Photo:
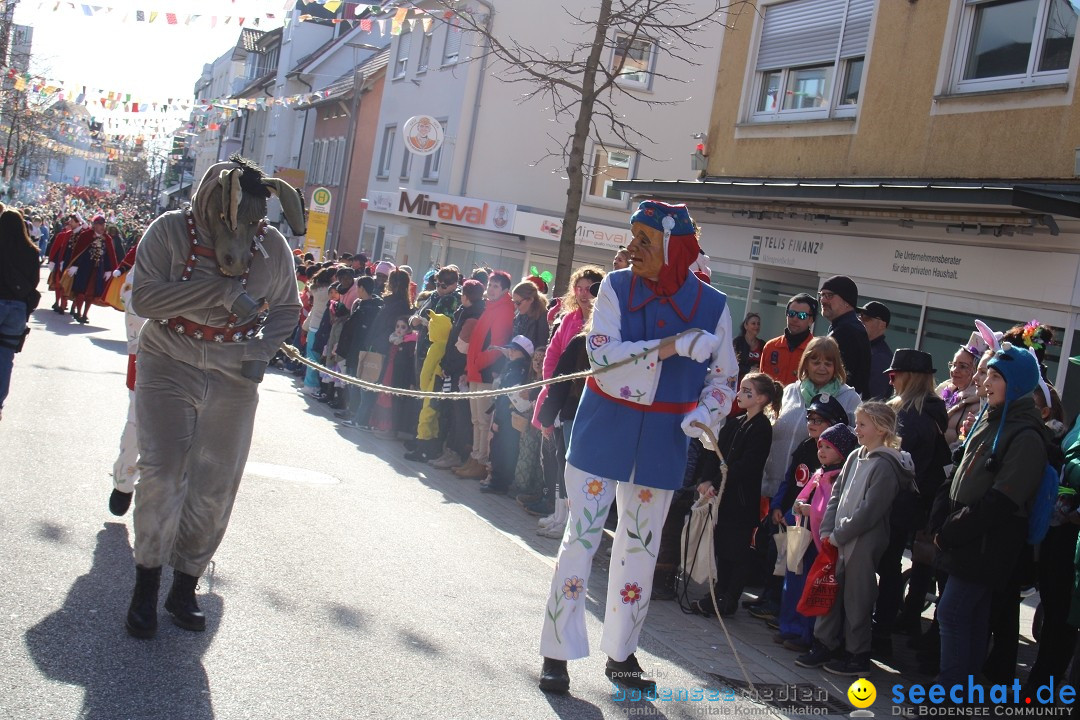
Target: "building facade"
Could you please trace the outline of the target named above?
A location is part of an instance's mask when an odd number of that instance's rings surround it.
[[[735,316],[749,309],[761,314],[765,337],[781,334],[786,298],[800,291],[816,291],[827,276],[846,273],[858,282],[861,302],[880,299],[892,309],[891,347],[917,347],[933,354],[940,380],[955,349],[967,340],[978,317],[998,331],[1036,319],[1055,328],[1060,344],[1047,351],[1049,374],[1075,409],[1080,403],[1080,370],[1061,359],[1080,352],[1080,183],[1080,113],[1075,98],[1077,80],[1076,9],[1065,0],[942,0],[938,2],[894,2],[878,0],[759,0],[757,12],[741,14],[724,38],[711,117],[706,175],[699,182],[634,181],[615,184],[632,193],[688,202],[702,229],[702,245],[713,259],[714,281],[728,293]]]
[[[573,130],[573,118],[556,115],[544,98],[522,99],[531,87],[511,81],[511,69],[492,58],[483,33],[467,31],[458,17],[438,13],[429,24],[421,12],[419,21],[409,17],[391,43],[362,230],[358,238],[341,237],[344,249],[409,264],[417,275],[452,262],[467,271],[483,265],[504,269],[517,276],[533,271],[554,273],[567,191],[562,152]],[[614,31],[603,42],[604,70],[621,67],[618,84],[608,99],[635,129],[630,142],[599,126],[586,148],[587,182],[577,232],[576,261],[609,265],[616,249],[628,243],[629,196],[613,188],[614,180],[637,177],[694,178],[690,157],[697,136],[705,133],[719,53],[719,33],[698,39],[707,47],[694,52],[695,65],[659,52],[653,40],[628,40]],[[593,26],[572,24],[569,18],[541,3],[501,3],[485,3],[481,19],[493,37],[567,56],[575,42],[592,43]],[[407,151],[405,141],[411,129],[415,143],[442,136],[435,153]]]

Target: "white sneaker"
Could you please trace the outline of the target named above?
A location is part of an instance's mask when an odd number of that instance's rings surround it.
[[[566,527],[564,522],[537,531],[537,534],[543,537],[555,539],[562,539],[565,533]]]
[[[555,519],[558,512],[558,509],[550,515],[542,518],[538,520],[538,528],[541,529],[545,528],[554,522]]]
[[[568,517],[568,500],[559,498],[556,502],[556,509],[554,514],[544,519],[549,520],[541,528],[541,530],[556,530],[561,533],[566,524]]]
[[[446,450],[440,457],[430,463],[431,467],[438,468],[447,469],[461,465],[462,461],[459,455],[455,452],[451,450]]]

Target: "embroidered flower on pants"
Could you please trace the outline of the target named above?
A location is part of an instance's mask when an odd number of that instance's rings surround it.
[[[569,600],[577,600],[579,595],[583,590],[583,580],[576,576],[574,576],[565,580],[562,592],[565,598]]]
[[[638,494],[639,501],[643,504],[648,504],[651,500],[653,495],[650,489],[642,489]]]
[[[642,596],[642,591],[640,587],[637,583],[626,583],[624,587],[620,592],[623,603],[632,605],[638,602]]]
[[[592,498],[596,498],[604,492],[606,484],[604,481],[597,478],[591,478],[586,482],[585,491],[586,495]]]
[[[625,399],[629,398],[631,395],[631,390],[629,386],[623,386],[619,392],[620,396]]]

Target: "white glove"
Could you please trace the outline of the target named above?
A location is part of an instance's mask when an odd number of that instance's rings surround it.
[[[708,362],[721,346],[721,340],[715,335],[704,330],[697,333],[691,332],[677,338],[675,342],[675,350],[678,355],[690,358],[696,362]]]
[[[118,269],[114,269],[116,270],[112,271],[111,276],[114,278],[118,278],[122,274],[120,270]]]
[[[703,405],[699,405],[694,410],[687,414],[681,424],[681,428],[686,436],[693,438],[700,438],[703,434],[703,430],[699,427],[693,426],[693,423],[698,422],[708,427],[711,427],[711,416],[708,408]]]
[[[54,268],[56,263],[50,262],[48,263],[47,264],[47,269],[51,272]]]
[[[73,266],[67,269],[66,273],[70,276],[72,276],[76,275],[77,271],[77,267]]]

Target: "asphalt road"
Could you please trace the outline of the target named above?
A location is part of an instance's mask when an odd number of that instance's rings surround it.
[[[133,582],[131,518],[109,515],[110,474],[126,412],[125,345],[120,312],[94,307],[85,327],[49,310],[50,296],[33,316],[26,350],[18,356],[0,432],[0,718],[172,719],[295,718],[504,718],[697,717],[711,711],[700,703],[616,701],[604,676],[602,652],[571,664],[572,696],[548,698],[537,689],[539,631],[557,543],[529,533],[534,524],[510,500],[480,495],[474,481],[459,481],[445,472],[401,460],[401,445],[336,427],[324,406],[300,396],[294,377],[272,370],[262,385],[254,442],[228,533],[198,593],[209,620],[205,634],[176,629],[162,611],[160,631],[151,642],[128,638],[122,625]],[[707,687],[706,676],[650,634],[647,625],[638,659],[668,687]],[[725,714],[748,716],[752,708],[737,702],[719,708]],[[594,649],[600,645],[595,599],[589,628]]]

